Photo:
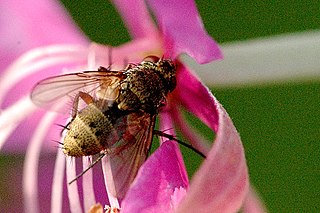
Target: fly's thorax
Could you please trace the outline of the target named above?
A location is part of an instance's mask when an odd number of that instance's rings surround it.
[[[120,94],[118,100],[118,106],[120,110],[134,110],[141,109],[147,112],[153,112],[157,110],[157,109],[165,104],[165,97],[167,93],[166,89],[163,84],[162,80],[159,77],[153,70],[147,69],[133,69],[127,72],[127,78],[121,83],[120,90]]]
[[[166,97],[169,92],[173,91],[176,85],[176,67],[171,60],[160,59],[156,62],[152,61],[144,61],[140,64],[133,66],[126,71],[127,77],[121,82],[119,98],[117,99],[117,103],[120,110],[134,110],[141,109],[147,112],[152,113],[156,113],[160,108],[166,104]]]
[[[76,156],[74,157],[93,155],[98,153],[106,148],[108,148],[106,142],[108,137],[113,130],[113,127],[111,118],[105,115],[96,105],[92,103],[87,106],[78,113],[76,117],[72,120],[68,127],[64,141],[63,149],[65,154],[71,156]]]

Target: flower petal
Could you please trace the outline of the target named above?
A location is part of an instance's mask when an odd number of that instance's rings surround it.
[[[180,66],[178,76],[178,86],[175,94],[179,102],[190,111],[198,117],[206,124],[216,132],[216,138],[213,145],[204,162],[191,181],[190,188],[186,196],[182,201],[177,212],[192,212],[196,209],[199,212],[236,212],[242,205],[248,190],[248,174],[243,147],[239,136],[229,116],[212,94],[204,87],[200,81],[185,68]]]
[[[79,30],[68,15],[62,6],[57,1],[43,0],[35,0],[17,1],[3,0],[0,4],[1,5],[0,22],[0,30],[2,33],[0,39],[0,57],[1,59],[0,70],[4,70],[17,56],[30,49],[42,45],[47,45],[55,43],[71,43],[76,44],[83,43],[87,43],[85,36]]]
[[[173,0],[169,1],[161,0],[147,0],[155,15],[164,38],[164,42],[167,50],[172,52],[165,53],[173,58],[182,53],[186,53],[196,60],[199,63],[207,63],[213,60],[222,58],[222,54],[217,44],[208,34],[205,30],[194,1],[188,0]]]
[[[117,70],[120,69],[124,69],[128,64],[124,62],[136,63],[140,63],[142,59],[150,55],[155,55],[161,57],[163,53],[162,52],[162,48],[160,44],[157,39],[153,38],[146,38],[142,39],[136,39],[132,41],[117,47],[102,45],[93,43],[89,50],[89,62],[90,68],[98,68],[99,66],[103,66],[107,67],[111,65],[113,69]],[[110,53],[112,57],[110,59]]]
[[[171,200],[178,196],[174,196],[176,190],[186,189],[188,184],[187,176],[185,178],[185,168],[181,168],[179,161],[179,154],[181,158],[178,146],[175,142],[170,141],[166,141],[150,156],[140,169],[136,178],[122,203],[121,213],[130,212],[168,212],[172,211],[172,203],[176,204],[177,200]]]
[[[173,209],[177,209],[177,208],[181,201],[185,196],[187,192],[186,188],[181,187],[179,188],[175,188],[175,189],[172,196],[171,195],[172,203],[172,207]]]
[[[264,204],[260,199],[255,190],[251,186],[247,195],[246,199],[244,203],[242,212],[245,213],[266,213],[267,211],[267,209]]]
[[[127,1],[119,0],[113,0],[114,5],[116,6],[124,21],[127,27],[129,32],[134,39],[137,39],[147,37],[152,37],[158,34],[158,32],[154,24],[148,11],[144,1],[138,0],[125,0]]]
[[[199,132],[190,125],[189,125],[187,120],[183,118],[185,117],[178,111],[178,106],[172,106],[171,109],[171,114],[176,126],[177,126],[183,135],[189,140],[193,147],[205,155],[209,152],[211,145],[211,143],[204,138]]]
[[[203,122],[209,127],[216,132],[218,131],[219,121],[219,115],[215,101],[215,99],[207,87],[205,87],[197,76],[182,64],[178,64],[177,81],[177,86],[174,92],[173,91],[174,100],[182,105],[192,113],[194,114]]]

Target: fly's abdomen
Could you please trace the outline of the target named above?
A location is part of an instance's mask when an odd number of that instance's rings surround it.
[[[110,134],[112,130],[112,123],[109,118],[102,113],[94,104],[90,104],[79,112],[72,122],[70,124],[64,140],[63,150],[65,154],[76,157],[83,156],[94,155],[107,148],[108,148],[106,142],[107,138]]]

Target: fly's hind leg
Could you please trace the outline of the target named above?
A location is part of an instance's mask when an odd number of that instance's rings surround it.
[[[72,119],[73,120],[75,118],[78,112],[79,102],[80,98],[88,105],[92,103],[94,102],[92,101],[94,101],[92,96],[87,93],[83,92],[80,91],[75,97],[73,102],[72,115],[71,113]]]
[[[92,96],[91,96],[87,93],[82,92],[80,91],[75,97],[73,101],[72,108],[71,116],[71,120],[64,126],[65,125],[61,125],[57,124],[63,128],[60,134],[61,134],[62,137],[64,131],[67,130],[69,130],[69,126],[75,118],[77,116],[79,103],[80,98],[87,104],[89,104],[93,102],[94,101]]]

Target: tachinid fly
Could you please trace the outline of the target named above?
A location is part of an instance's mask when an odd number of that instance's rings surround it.
[[[33,89],[31,96],[32,101],[37,105],[47,107],[56,102],[66,103],[64,99],[73,98],[72,118],[67,126],[62,148],[65,154],[74,157],[93,155],[100,153],[99,160],[105,155],[109,155],[115,171],[113,173],[117,175],[115,182],[116,191],[114,196],[121,198],[124,196],[129,186],[137,174],[139,168],[146,158],[152,141],[156,115],[162,107],[166,105],[166,100],[168,93],[173,91],[176,85],[176,67],[172,60],[149,56],[138,64],[130,64],[123,70],[115,71],[101,67],[96,71],[87,71],[51,77],[40,81]]]

